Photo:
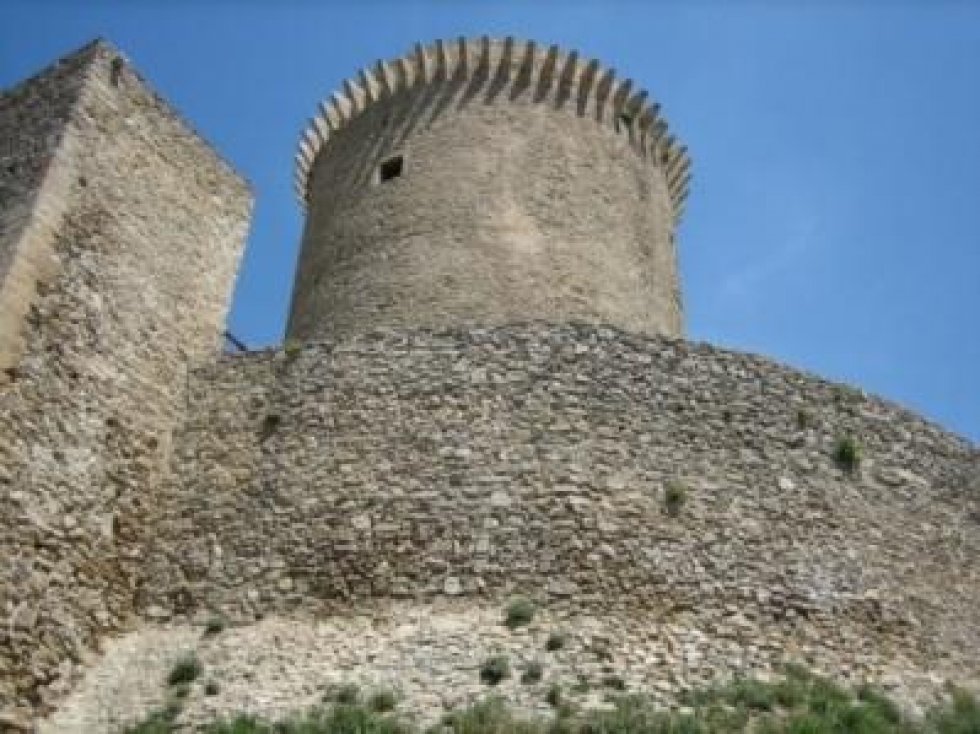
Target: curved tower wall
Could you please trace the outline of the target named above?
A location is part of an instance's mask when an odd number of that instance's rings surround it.
[[[603,322],[638,332],[680,335],[682,323],[673,229],[687,183],[688,159],[642,93],[593,62],[532,44],[483,40],[436,44],[362,74],[322,109],[301,146],[298,187],[308,214],[288,329],[290,339],[330,338],[378,327],[491,324],[530,320]]]

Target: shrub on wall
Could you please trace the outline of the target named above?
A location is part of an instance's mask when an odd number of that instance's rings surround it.
[[[834,451],[834,458],[837,464],[846,472],[851,473],[857,470],[861,460],[861,449],[856,439],[849,435],[846,435],[838,438]]]
[[[665,489],[665,506],[668,514],[672,516],[677,516],[687,501],[689,492],[686,486],[679,482],[669,482]]]
[[[980,702],[968,693],[954,689],[950,699],[931,708],[923,717],[906,717],[899,706],[879,690],[864,685],[854,691],[799,668],[771,681],[740,678],[727,684],[688,693],[680,710],[658,706],[650,697],[640,694],[617,694],[598,709],[573,707],[564,702],[560,687],[550,687],[545,698],[555,711],[554,717],[539,717],[517,710],[496,695],[446,714],[439,725],[427,731],[449,734],[975,734],[980,731]],[[274,724],[244,714],[228,722],[214,723],[199,730],[207,734],[355,734],[420,734],[420,727],[359,705],[333,704]],[[177,730],[172,716],[156,712],[138,726],[126,730],[128,734],[168,734]]]
[[[510,667],[508,658],[503,655],[496,655],[485,660],[480,668],[480,680],[488,685],[496,685],[510,676]]]
[[[550,652],[558,651],[566,647],[567,641],[567,634],[561,631],[554,631],[549,634],[545,644],[545,649]]]
[[[216,615],[209,618],[205,624],[204,632],[205,636],[212,636],[220,633],[226,628],[226,621],[223,616]]]
[[[520,596],[512,599],[507,605],[505,611],[505,624],[512,629],[529,624],[533,619],[536,609],[534,602],[526,597]]]
[[[536,660],[532,660],[526,664],[521,676],[521,682],[525,684],[531,684],[539,682],[543,676],[543,667],[542,663]]]
[[[382,713],[390,711],[396,707],[398,700],[398,696],[393,690],[387,689],[382,689],[372,693],[368,700],[368,705],[371,710],[377,712]]]
[[[200,675],[202,668],[196,656],[192,653],[188,653],[180,658],[175,664],[168,675],[167,681],[168,685],[175,686],[186,683],[192,682]]]

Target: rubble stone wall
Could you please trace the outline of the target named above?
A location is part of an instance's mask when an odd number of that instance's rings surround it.
[[[7,380],[0,388],[0,627],[0,712],[4,725],[17,718],[8,710],[43,710],[65,689],[76,667],[102,634],[126,627],[137,597],[135,568],[141,563],[142,546],[168,459],[172,426],[183,407],[187,365],[213,359],[220,349],[222,327],[245,234],[251,197],[244,183],[143,82],[116,50],[98,41],[4,95],[0,118],[14,121],[38,155],[16,163],[18,191],[3,200],[5,230],[14,218],[35,240],[4,251],[8,274],[43,250],[47,265],[19,283],[3,280],[0,302],[20,301],[20,318],[4,321],[5,337],[15,332],[20,345],[7,365]]]
[[[51,245],[66,208],[66,194],[70,186],[70,145],[63,135],[70,113],[78,99],[84,78],[82,55],[68,59],[8,91],[0,91],[0,386],[10,380],[9,370],[20,358],[23,347],[22,322],[34,298],[36,283],[49,277],[57,265]]]
[[[637,336],[604,327],[530,325],[499,328],[378,332],[303,348],[228,357],[192,375],[187,418],[176,434],[172,484],[146,560],[146,614],[154,619],[219,612],[240,620],[303,610],[338,614],[391,600],[424,602],[450,596],[494,604],[517,591],[535,597],[553,612],[615,619],[623,644],[635,646],[676,620],[697,634],[694,656],[711,669],[737,659],[760,668],[795,651],[839,672],[940,671],[962,682],[978,675],[980,585],[980,454],[975,447],[893,404],[760,358],[682,341]],[[861,448],[861,464],[849,472],[834,458],[838,440],[847,435]]]

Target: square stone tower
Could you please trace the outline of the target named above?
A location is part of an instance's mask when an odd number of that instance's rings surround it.
[[[247,228],[251,202],[248,186],[139,76],[116,49],[98,40],[0,95],[0,494],[5,498],[0,515],[0,709],[41,704],[96,634],[123,626],[135,596],[130,570],[139,561],[138,540],[165,469],[173,422],[183,409],[187,366],[216,356]]]

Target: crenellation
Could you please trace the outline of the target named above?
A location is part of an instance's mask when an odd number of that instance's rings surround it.
[[[413,86],[426,83],[430,80],[428,55],[425,48],[421,42],[416,42],[414,49],[414,59],[415,63],[414,74],[412,82]]]
[[[644,134],[646,129],[657,117],[660,105],[649,106],[646,102],[648,95],[643,89],[630,95],[632,80],[616,80],[613,70],[607,70],[599,77],[600,63],[593,59],[586,64],[579,60],[577,50],[565,54],[554,44],[539,58],[534,41],[519,44],[512,36],[496,42],[485,36],[473,41],[461,37],[451,44],[440,39],[427,47],[419,42],[410,57],[403,57],[391,62],[379,62],[373,71],[361,70],[354,79],[346,80],[335,106],[341,108],[336,116],[343,122],[335,127],[320,118],[309,125],[335,134],[341,126],[361,114],[370,106],[394,95],[395,89],[409,90],[428,85],[441,85],[471,77],[470,85],[511,86],[510,101],[517,99],[523,87],[534,86],[534,101],[552,99],[559,107],[570,97],[576,97],[576,108],[581,116],[587,115],[594,84],[595,116],[597,121],[619,131],[619,115],[624,113],[640,121],[638,136],[631,125],[624,133],[640,154],[646,158],[648,146]],[[305,133],[300,144],[303,162],[297,168],[303,182],[309,177],[311,166],[305,159],[316,157],[327,138],[309,144]],[[525,48],[519,62],[515,60],[517,46]],[[604,113],[607,102],[611,105],[611,114]],[[680,199],[684,189],[671,193]],[[470,58],[474,53],[477,62],[471,64]],[[308,193],[300,197],[306,202]]]
[[[389,64],[391,66],[394,80],[393,89],[393,94],[400,94],[404,92],[409,88],[412,75],[410,64],[408,59],[403,57]]]
[[[584,67],[581,74],[577,99],[577,111],[580,116],[586,116],[588,113],[589,104],[593,94],[593,89],[597,74],[600,67],[600,62],[596,59],[591,59]]]
[[[433,56],[435,60],[435,66],[433,72],[432,81],[437,82],[446,82],[450,77],[449,68],[450,64],[445,43],[441,38],[435,42],[435,46]]]
[[[382,97],[391,97],[394,93],[394,88],[392,82],[392,72],[390,66],[382,60],[378,60],[373,71],[374,77],[380,88]]]
[[[675,295],[676,263],[668,243],[688,179],[675,173],[686,152],[673,137],[658,136],[651,142],[660,157],[650,165],[644,137],[647,121],[655,132],[666,133],[646,92],[572,51],[564,53],[554,44],[539,54],[535,44],[485,37],[417,44],[412,58],[418,71],[411,87],[403,96],[363,90],[377,84],[365,72],[341,85],[350,110],[328,133],[326,140],[308,134],[301,140],[298,175],[310,213],[289,326],[290,335],[305,339],[318,331],[316,311],[329,303],[323,334],[397,323],[428,325],[466,321],[507,322],[517,311],[534,318],[586,318],[657,333],[677,333],[681,320]],[[588,172],[607,157],[616,176],[607,197],[613,207],[600,220],[586,221],[575,199],[594,203],[598,178]],[[385,184],[374,173],[387,156],[404,155],[407,162],[395,176],[406,178],[405,186]],[[599,246],[618,252],[597,269],[578,256],[579,249]],[[560,195],[530,192],[517,197],[516,189],[534,187],[536,181],[563,189]],[[435,270],[421,279],[416,272],[420,260],[428,260]],[[369,228],[373,229],[371,247],[353,244]],[[553,242],[548,257],[538,253],[537,241]],[[348,256],[354,252],[366,269],[358,274]],[[590,125],[593,89],[599,126]],[[404,240],[421,231],[429,232],[427,242]],[[518,258],[537,258],[530,267],[514,267]],[[457,244],[464,230],[470,232],[467,246]],[[497,168],[498,175],[465,175]],[[479,281],[472,293],[458,284]],[[339,269],[330,264],[334,256],[345,260]],[[444,202],[427,213],[428,200]],[[646,210],[639,221],[626,213]],[[529,94],[520,92],[528,77]]]

